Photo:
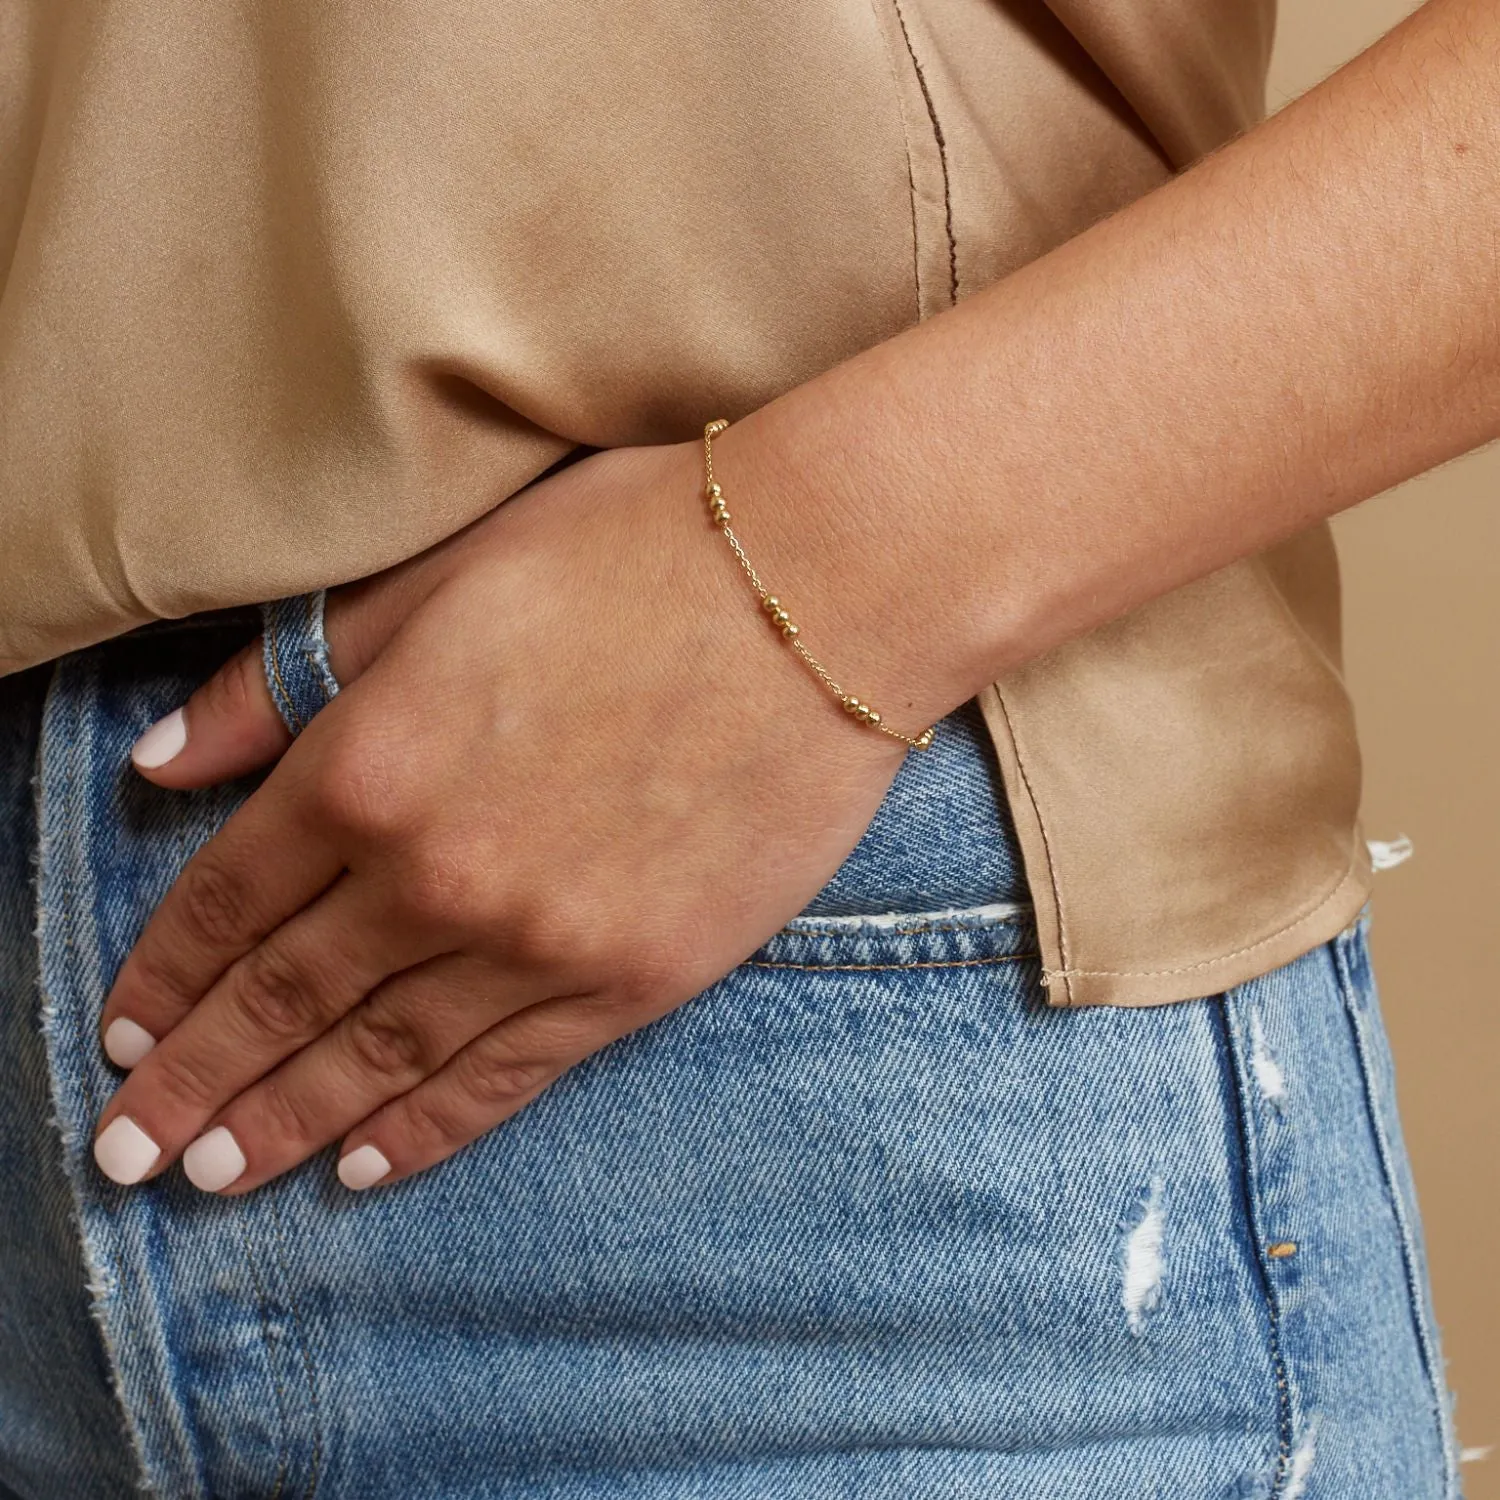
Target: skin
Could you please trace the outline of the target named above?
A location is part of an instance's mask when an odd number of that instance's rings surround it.
[[[188,746],[149,777],[165,787],[197,787],[276,761],[269,779],[189,865],[155,914],[108,997],[102,1024],[127,1016],[159,1039],[100,1117],[128,1115],[162,1147],[158,1173],[209,1127],[228,1126],[248,1161],[229,1193],[248,1191],[333,1142],[379,1147],[397,1180],[434,1164],[512,1115],[574,1063],[707,988],[805,905],[855,845],[906,752],[842,714],[772,631],[703,509],[700,443],[597,453],[525,490],[456,538],[390,573],[330,594],[329,635],[343,692],[289,749],[252,652],[231,663],[187,704]],[[747,551],[802,627],[802,640],[892,724],[914,734],[1021,661],[1500,434],[1500,6],[1493,0],[1432,0],[1379,44],[1262,126],[1032,265],[739,419],[715,442],[715,467]]]

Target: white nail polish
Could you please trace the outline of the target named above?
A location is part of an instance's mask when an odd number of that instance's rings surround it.
[[[199,1137],[188,1146],[182,1158],[183,1169],[190,1182],[203,1191],[216,1192],[232,1184],[244,1173],[246,1159],[232,1133],[225,1127],[219,1126]]]
[[[140,1181],[160,1157],[160,1147],[129,1117],[119,1116],[99,1135],[94,1144],[95,1161],[105,1175],[120,1185],[131,1185]]]
[[[348,1189],[357,1191],[369,1188],[389,1174],[391,1165],[387,1158],[374,1145],[366,1144],[345,1155],[338,1163],[337,1174],[342,1184]]]
[[[121,1017],[110,1023],[103,1036],[103,1045],[107,1056],[114,1064],[124,1069],[132,1069],[155,1047],[155,1038],[141,1026],[127,1018]]]
[[[132,748],[131,759],[138,768],[149,770],[163,766],[179,754],[187,742],[187,733],[184,709],[178,708],[154,724],[141,735]]]

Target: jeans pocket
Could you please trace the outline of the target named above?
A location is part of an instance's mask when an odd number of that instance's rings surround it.
[[[937,722],[931,748],[907,756],[874,817],[853,850],[807,906],[751,958],[758,967],[853,969],[902,969],[1005,962],[1036,954],[1030,895],[991,744],[976,703],[972,699]]]
[[[970,700],[936,722],[934,742],[926,751],[908,753],[858,844],[801,913],[808,917],[901,913],[930,914],[1029,900],[1030,894],[993,747],[976,702]]]
[[[1037,957],[1032,911],[1027,903],[1000,901],[973,906],[928,912],[905,912],[875,915],[804,915],[794,918],[747,959],[747,966],[760,969],[854,971],[915,970],[1014,964]]]
[[[326,591],[318,591],[266,602],[260,605],[263,623],[262,650],[266,680],[276,707],[289,731],[296,736],[340,689],[330,665],[324,622]]]

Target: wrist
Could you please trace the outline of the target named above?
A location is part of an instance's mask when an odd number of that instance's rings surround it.
[[[713,441],[714,472],[732,516],[732,528],[769,592],[777,597],[799,626],[799,640],[846,690],[879,711],[885,723],[913,737],[970,697],[991,678],[992,641],[984,639],[984,611],[959,596],[963,570],[944,566],[945,554],[960,555],[961,539],[942,536],[943,518],[918,476],[897,473],[875,485],[854,478],[842,455],[858,438],[809,385],[733,423]],[[702,442],[697,442],[698,488],[703,486]],[[729,547],[721,542],[726,564],[740,571]],[[748,608],[757,603],[748,582],[743,590]]]

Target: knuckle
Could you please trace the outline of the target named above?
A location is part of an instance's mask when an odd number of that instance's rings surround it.
[[[461,1144],[473,1135],[473,1126],[461,1109],[459,1101],[439,1089],[424,1089],[411,1094],[402,1104],[403,1121],[400,1136],[418,1145],[441,1146]]]
[[[207,1113],[217,1105],[221,1091],[220,1081],[200,1061],[167,1045],[154,1051],[149,1060],[152,1071],[152,1088],[155,1095],[197,1113]]]
[[[375,739],[352,733],[325,747],[322,765],[312,789],[321,818],[333,827],[357,838],[384,840],[404,834],[410,825],[402,784],[388,754]]]
[[[502,1109],[532,1094],[542,1087],[555,1075],[556,1067],[551,1060],[532,1055],[520,1055],[507,1046],[493,1044],[474,1048],[464,1059],[459,1071],[460,1084],[470,1098],[487,1108]]]
[[[689,999],[720,974],[705,972],[704,962],[690,946],[665,934],[639,931],[617,935],[599,945],[593,956],[593,967],[585,972],[599,995],[607,1000],[610,1008],[629,1014],[658,1012]]]
[[[545,1007],[546,1015],[531,1026],[529,1051],[545,1061],[554,1074],[598,1049],[629,1026],[621,1024],[627,1013],[618,995],[600,992],[578,996]]]
[[[131,994],[140,996],[152,1011],[159,1009],[163,1001],[176,1004],[196,999],[203,989],[200,985],[195,991],[175,965],[170,951],[148,942],[142,942],[131,952],[121,973],[117,988],[121,994],[128,985]]]
[[[675,997],[684,984],[683,967],[679,961],[661,959],[646,955],[636,955],[619,964],[609,985],[612,1001],[626,1013],[649,1012],[659,1008],[671,997]],[[690,988],[681,998],[688,998],[694,991]]]
[[[296,1039],[321,1029],[327,1005],[313,978],[293,962],[273,949],[263,948],[242,962],[235,998],[244,1017],[257,1032],[282,1040]]]
[[[215,949],[231,947],[239,941],[246,930],[250,892],[244,879],[232,869],[219,863],[211,857],[200,855],[185,874],[181,888],[182,913],[187,926],[202,942]]]
[[[589,975],[595,972],[602,957],[599,933],[580,912],[569,911],[556,904],[514,903],[508,908],[498,943],[505,961],[524,972],[542,975]]]
[[[431,1048],[421,1029],[405,1019],[376,1015],[363,1008],[353,1013],[350,1019],[348,1041],[358,1066],[377,1077],[401,1082],[427,1076],[432,1061]]]
[[[265,1083],[256,1102],[259,1117],[255,1134],[259,1139],[293,1143],[321,1143],[327,1132],[321,1119],[318,1104],[314,1098],[285,1086],[273,1077]]]

